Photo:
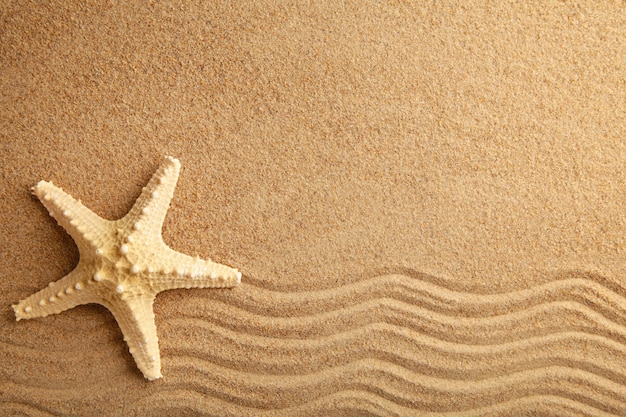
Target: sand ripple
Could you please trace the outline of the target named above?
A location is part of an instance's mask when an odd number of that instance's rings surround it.
[[[188,297],[178,316],[157,316],[165,380],[145,386],[140,397],[124,399],[126,415],[144,415],[295,416],[299,415],[476,416],[529,414],[599,416],[626,414],[626,291],[600,276],[577,274],[523,290],[497,294],[479,294],[446,285],[442,280],[420,274],[385,274],[340,287],[306,292],[278,292],[253,281],[237,290],[212,293],[211,299],[199,291]],[[54,394],[45,388],[14,379],[0,388],[16,395],[3,395],[1,411],[20,410],[18,414],[36,415],[62,409],[40,399]],[[66,403],[87,401],[93,386],[61,390]],[[68,366],[67,355],[46,354],[45,361]],[[18,354],[19,348],[5,343],[3,349]],[[110,395],[125,396],[111,390]],[[37,354],[28,350],[25,356]]]

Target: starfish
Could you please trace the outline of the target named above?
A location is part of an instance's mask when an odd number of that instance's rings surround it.
[[[161,230],[177,181],[180,170],[180,161],[171,157],[166,157],[132,208],[123,218],[113,221],[103,219],[58,187],[49,182],[41,181],[32,189],[59,224],[70,234],[78,246],[80,257],[79,263],[69,274],[40,291],[12,306],[16,315],[16,320],[36,318],[59,313],[79,305],[90,303],[101,304],[110,310],[119,325],[137,366],[148,380],[161,378],[161,367],[153,304],[157,294],[165,290],[183,288],[217,288],[234,287],[241,282],[241,274],[237,269],[177,252],[167,246],[162,239]]]

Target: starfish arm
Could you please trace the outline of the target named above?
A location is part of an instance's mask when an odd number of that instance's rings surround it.
[[[227,288],[236,286],[240,284],[242,275],[237,269],[197,257],[192,257],[176,251],[164,245],[156,256],[154,257],[152,267],[156,273],[152,275],[150,281],[152,286],[159,291],[182,288]]]
[[[150,236],[160,236],[163,223],[176,186],[180,170],[180,163],[177,159],[167,156],[149,182],[144,188],[140,196],[128,214],[120,221],[123,226],[139,230],[141,227],[141,233]]]
[[[119,325],[130,352],[145,378],[149,380],[154,380],[162,377],[160,357],[153,305],[155,294],[149,293],[130,295],[126,299],[112,300],[106,303],[107,308],[111,311]]]
[[[47,287],[21,301],[17,304],[12,306],[16,315],[16,320],[37,318],[59,313],[79,305],[96,302],[96,298],[92,289],[92,283],[84,278],[84,270],[80,265],[62,279],[52,283]]]
[[[61,188],[54,186],[51,182],[41,181],[31,189],[33,194],[37,196],[50,213],[57,221],[72,237],[78,246],[81,253],[89,248],[103,243],[107,235],[109,221],[102,218],[90,210],[81,203],[65,192]]]

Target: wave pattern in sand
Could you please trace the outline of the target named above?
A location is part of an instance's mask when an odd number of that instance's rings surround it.
[[[452,288],[441,280],[419,273],[381,275],[337,288],[303,292],[276,292],[251,279],[236,291],[220,291],[207,300],[200,291],[187,298],[182,314],[175,317],[160,317],[158,324],[165,380],[145,388],[140,396],[126,398],[123,413],[143,415],[295,416],[299,415],[476,416],[530,414],[599,416],[626,415],[626,299],[620,286],[592,274],[576,274],[528,289],[498,294],[477,294]],[[41,398],[59,393],[16,381],[2,383],[0,391],[17,393],[2,396],[4,410],[17,410],[28,415],[46,415],[61,410]],[[86,402],[94,387],[61,390],[65,403]],[[65,357],[48,356],[47,361],[67,361]],[[123,398],[125,393],[108,393]]]

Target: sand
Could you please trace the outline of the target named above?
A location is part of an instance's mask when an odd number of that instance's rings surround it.
[[[102,2],[83,6],[71,1],[40,4],[6,0],[0,7],[0,243],[0,415],[363,416],[626,415],[626,180],[626,7],[618,1],[548,2],[319,2],[258,1],[244,6],[225,2]],[[67,274],[78,263],[78,248],[28,190],[41,179],[52,180],[106,219],[125,215],[165,154],[180,158],[182,167],[180,179],[162,232],[170,247],[239,268],[244,273],[242,285],[234,290],[173,290],[158,295],[155,305],[164,379],[148,383],[137,369],[111,313],[99,305],[80,306],[58,315],[16,323],[11,305]]]

